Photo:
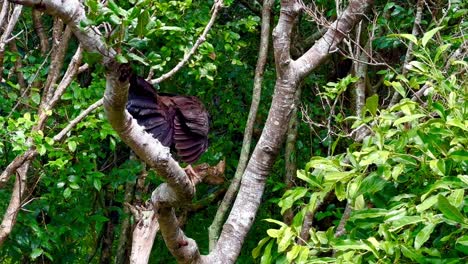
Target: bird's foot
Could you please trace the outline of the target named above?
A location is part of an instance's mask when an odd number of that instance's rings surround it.
[[[194,185],[194,186],[200,182],[201,182],[202,179],[201,178],[195,171],[191,165],[186,166],[184,169],[187,175],[191,181]]]

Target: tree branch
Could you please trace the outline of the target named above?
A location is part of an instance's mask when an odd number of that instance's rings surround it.
[[[360,18],[367,10],[370,6],[373,0],[352,0],[339,18],[332,24],[323,37],[318,40],[313,47],[312,47],[301,57],[297,60],[293,62],[294,66],[297,70],[297,74],[302,78],[309,74],[314,69],[328,57],[329,55],[337,50],[337,46],[346,36],[349,33]]]
[[[235,174],[229,187],[217,211],[214,219],[209,228],[209,247],[211,251],[217,242],[223,221],[228,210],[231,206],[240,184],[241,178],[244,172],[249,157],[251,145],[252,134],[256,116],[260,101],[263,76],[268,54],[269,41],[271,18],[271,9],[274,2],[273,0],[265,0],[263,5],[262,16],[261,35],[259,53],[255,72],[253,92],[252,93],[252,101],[249,112],[245,129],[241,152]]]

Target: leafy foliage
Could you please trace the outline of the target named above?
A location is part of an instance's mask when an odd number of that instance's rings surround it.
[[[362,144],[353,143],[343,154],[326,157],[314,157],[296,175],[308,185],[288,190],[278,203],[282,212],[294,207],[302,208],[295,216],[291,227],[273,219],[267,219],[280,227],[267,230],[268,237],[262,239],[252,253],[254,258],[261,257],[261,263],[272,263],[274,258],[279,263],[376,263],[414,262],[423,263],[458,263],[467,256],[468,220],[465,194],[468,188],[468,140],[468,102],[466,80],[459,78],[456,64],[467,65],[462,61],[454,62],[448,73],[440,70],[445,63],[441,58],[446,54],[449,44],[433,48],[429,40],[442,28],[433,28],[420,39],[412,40],[417,46],[409,77],[399,76],[396,81],[399,87],[406,87],[417,90],[426,88],[427,102],[423,104],[417,100],[406,98],[389,109],[377,109],[378,96],[368,97],[366,104],[366,116],[355,121],[353,127],[363,126],[371,127],[371,134],[365,138]],[[302,224],[308,212],[315,212],[330,193],[336,197],[338,204],[345,201],[352,209],[351,216],[344,213],[328,214],[332,226],[323,228],[319,214],[315,216],[314,222],[318,221],[309,231],[310,239],[304,242],[301,234]],[[346,226],[338,227],[341,217],[346,221]]]

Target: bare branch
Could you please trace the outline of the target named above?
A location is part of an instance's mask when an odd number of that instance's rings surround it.
[[[88,115],[97,108],[101,106],[103,103],[103,99],[101,98],[79,114],[76,118],[69,122],[69,124],[56,135],[53,138],[54,141],[61,141],[66,135],[69,132],[80,122]]]
[[[3,71],[3,62],[6,45],[8,44],[8,42],[12,40],[10,36],[17,22],[22,11],[22,6],[20,5],[15,5],[11,16],[7,26],[6,26],[5,30],[0,38],[0,79],[2,79]]]
[[[297,60],[293,62],[294,68],[297,69],[297,74],[302,78],[308,74],[327,58],[329,55],[337,50],[337,46],[346,36],[351,30],[360,17],[365,13],[373,0],[354,0],[351,1],[338,20],[333,23],[323,37],[316,42],[314,46],[309,49],[304,55]]]
[[[49,44],[48,39],[45,33],[43,24],[41,18],[43,13],[37,10],[33,10],[32,12],[32,16],[34,28],[37,35],[39,37],[40,43],[41,55],[45,55],[49,49]]]

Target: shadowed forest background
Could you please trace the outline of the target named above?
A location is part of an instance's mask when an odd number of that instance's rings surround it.
[[[466,1],[376,1],[355,25],[334,50],[322,50],[328,56],[300,79],[287,123],[279,124],[288,129],[267,177],[260,205],[235,263],[463,263],[468,261],[468,160],[467,7]],[[56,16],[4,0],[0,12],[0,168],[0,263],[128,263],[132,248],[132,231],[154,190],[166,180],[135,156],[111,125],[101,105],[109,69],[102,62],[102,54],[88,51],[74,35],[75,31]],[[157,92],[196,96],[205,106],[210,115],[209,147],[196,164],[206,163],[217,168],[199,183],[191,203],[174,208],[181,228],[198,246],[201,255],[207,255],[214,249],[225,218],[234,201],[222,202],[226,191],[236,193],[249,156],[261,137],[279,79],[278,51],[271,36],[288,1],[228,0],[218,7],[213,1],[89,0],[83,2],[87,19],[81,22],[80,27],[94,26],[109,49],[115,50],[117,63],[129,64],[134,73],[154,82]],[[292,1],[301,5],[291,31],[289,53],[292,61],[297,62],[344,14],[349,1]],[[166,244],[159,231],[154,241],[148,263],[178,263]],[[175,67],[198,41],[212,16],[216,19],[199,46],[178,71],[161,80],[156,80]],[[261,23],[267,30],[266,47],[262,44]],[[251,110],[248,122],[252,101],[259,103],[258,110]],[[261,47],[265,49],[263,63],[258,53]],[[187,242],[178,240],[180,248]]]

